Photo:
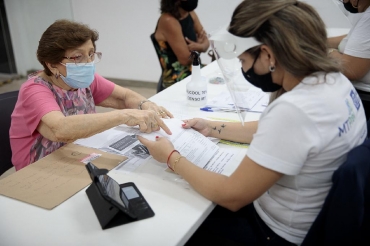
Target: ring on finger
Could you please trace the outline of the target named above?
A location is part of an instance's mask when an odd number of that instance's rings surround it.
[[[156,112],[157,115],[161,115],[161,113],[160,112]]]
[[[160,111],[160,114],[165,114],[165,112],[164,111]]]
[[[151,128],[157,128],[158,126],[158,124],[152,123],[151,124]]]

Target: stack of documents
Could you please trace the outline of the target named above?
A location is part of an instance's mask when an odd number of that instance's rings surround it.
[[[269,99],[269,95],[258,88],[252,87],[247,90],[235,92],[236,98],[238,98],[237,105],[241,111],[255,112],[262,112],[267,107]],[[230,94],[228,91],[224,91],[218,95],[210,100],[208,102],[206,106],[199,110],[210,112],[222,111],[225,112],[236,112],[235,108],[234,103]]]
[[[186,129],[182,128],[183,120],[171,118],[173,119],[162,119],[172,131],[172,135],[168,135],[162,130],[149,133],[141,133],[138,127],[129,127],[125,125],[118,126],[84,139],[79,139],[75,141],[75,143],[86,147],[96,148],[103,151],[128,157],[128,159],[123,165],[119,165],[115,170],[126,172],[134,172],[137,168],[148,160],[151,156],[147,148],[138,141],[136,135],[140,135],[155,142],[156,136],[165,137],[169,139],[177,150],[190,161],[203,168],[216,153],[220,148],[212,141],[193,129]]]
[[[187,159],[196,165],[207,170],[221,174],[230,175],[235,170],[236,166],[233,158],[242,152],[245,146],[239,146],[240,148],[220,148],[217,144],[219,140],[211,139],[204,136],[193,129],[186,129],[182,128],[183,121],[179,119],[174,118],[170,119],[162,119],[172,131],[172,135],[168,135],[162,130],[149,133],[143,133],[139,131],[138,127],[130,127],[123,125],[118,126],[92,136],[88,138],[76,140],[74,143],[82,146],[96,148],[105,152],[126,156],[128,159],[119,165],[113,170],[121,172],[128,173],[138,172],[140,166],[145,163],[151,158],[148,149],[137,140],[136,135],[140,135],[155,142],[156,136],[166,137],[172,142],[175,148]],[[165,169],[168,166],[162,165]],[[171,180],[174,178],[171,175]]]

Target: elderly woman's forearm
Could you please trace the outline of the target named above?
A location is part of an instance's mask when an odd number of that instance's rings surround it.
[[[56,125],[51,127],[51,131],[56,139],[50,139],[58,142],[72,142],[78,139],[82,138],[86,138],[118,125],[124,123],[125,118],[121,111],[110,111],[112,112],[94,114],[78,115],[74,115],[65,117]]]

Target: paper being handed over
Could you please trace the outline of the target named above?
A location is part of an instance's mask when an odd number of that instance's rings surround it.
[[[186,157],[189,161],[202,168],[203,168],[219,149],[219,147],[209,139],[193,129],[185,129],[181,127],[184,122],[178,119],[173,118],[171,119],[163,119],[164,123],[171,129],[172,135],[168,135],[161,129],[160,131],[154,132],[148,134],[139,132],[136,134],[142,136],[149,140],[155,141],[156,136],[168,138],[173,144],[175,149],[179,151],[182,156]]]

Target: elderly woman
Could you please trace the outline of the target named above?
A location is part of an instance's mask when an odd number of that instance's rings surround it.
[[[44,70],[31,74],[26,82],[21,86],[18,99],[12,117],[10,132],[10,140],[12,151],[12,161],[17,171],[51,153],[66,143],[72,142],[80,138],[85,138],[123,123],[129,126],[139,126],[141,131],[149,133],[163,128],[166,133],[172,134],[160,118],[173,117],[170,112],[131,90],[123,88],[105,79],[95,72],[95,64],[100,61],[102,54],[96,51],[96,43],[99,34],[85,25],[67,20],[58,20],[47,28],[40,39],[36,57],[43,66]],[[94,105],[119,109],[105,113],[96,113]]]
[[[247,80],[257,86],[274,91],[284,88],[286,92],[274,100],[262,114],[259,122],[236,123],[211,121],[197,118],[185,121],[183,128],[192,128],[207,136],[251,144],[246,155],[233,174],[229,177],[200,168],[189,161],[174,149],[173,145],[167,138],[159,137],[155,141],[139,138],[156,160],[165,163],[188,182],[201,195],[225,208],[217,207],[223,217],[208,219],[200,229],[200,235],[209,240],[223,236],[246,245],[286,245],[301,244],[311,225],[317,216],[332,185],[331,178],[333,172],[345,161],[348,151],[363,143],[366,136],[366,122],[363,107],[351,82],[341,73],[337,63],[327,56],[326,32],[324,23],[314,9],[306,3],[294,0],[243,0],[234,11],[228,30],[215,44],[215,50],[223,59],[239,58],[242,66],[241,72]],[[213,225],[212,229],[206,231],[208,222]],[[238,212],[238,216],[226,209]]]
[[[361,13],[361,15],[355,22],[347,35],[340,36],[336,37],[328,38],[328,44],[331,49],[329,51],[329,55],[340,61],[342,68],[342,73],[351,80],[359,93],[361,98],[367,100],[363,100],[366,117],[370,119],[370,7],[370,0],[341,0],[346,10],[354,14]]]
[[[191,74],[191,66],[190,51],[206,52],[209,46],[209,42],[206,34],[195,11],[199,0],[161,0],[161,15],[158,21],[154,35],[155,40],[154,41],[157,51],[160,57],[163,72],[161,89],[164,89],[186,77]]]

